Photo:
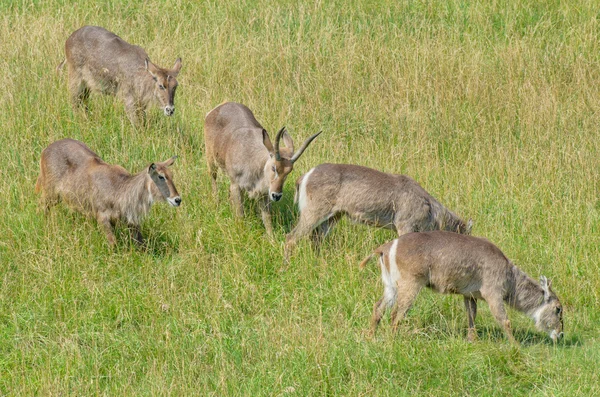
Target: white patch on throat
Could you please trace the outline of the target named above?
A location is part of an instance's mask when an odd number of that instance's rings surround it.
[[[149,184],[148,182],[147,188],[148,194],[148,204],[151,205],[153,204],[154,200],[154,198],[152,192],[151,185],[153,182],[151,179]]]
[[[530,314],[530,316],[534,321],[536,325],[537,325],[540,319],[541,314],[544,308],[545,304],[543,304],[537,308],[534,312]]]
[[[315,169],[316,168],[312,168],[304,177],[302,181],[298,190],[298,207],[300,212],[302,212],[305,207],[306,207],[308,198],[307,197],[306,188],[308,181],[309,177]]]

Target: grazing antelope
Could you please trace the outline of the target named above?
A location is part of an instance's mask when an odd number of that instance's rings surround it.
[[[287,262],[297,241],[312,232],[313,241],[318,244],[343,215],[348,215],[353,221],[373,226],[393,229],[400,235],[411,232],[441,229],[466,234],[471,233],[472,221],[465,223],[456,215],[442,205],[415,181],[407,176],[385,173],[362,166],[346,164],[321,164],[300,177],[297,181],[295,198],[300,212],[300,218],[296,227],[286,236],[285,257]]]
[[[163,162],[153,163],[138,174],[132,175],[120,166],[107,164],[83,143],[72,139],[63,139],[53,143],[43,150],[40,163],[40,172],[35,189],[37,193],[41,193],[41,202],[45,212],[61,200],[74,209],[96,219],[103,226],[110,245],[115,245],[113,225],[118,220],[124,220],[134,233],[133,238],[139,244],[144,243],[140,228],[141,221],[147,215],[153,202],[166,200],[171,206],[178,207],[181,202],[181,198],[175,187],[170,168],[177,156]]]
[[[68,67],[69,89],[72,102],[76,109],[83,104],[87,110],[87,101],[91,91],[118,96],[124,101],[126,113],[133,124],[138,124],[151,102],[158,102],[167,116],[171,116],[175,110],[174,101],[175,93],[178,83],[176,79],[182,67],[181,58],[177,59],[172,69],[161,68],[151,62],[146,52],[141,47],[129,44],[115,34],[97,26],[85,26],[73,32],[67,40],[65,46],[66,59],[57,67],[59,71],[66,63]]]
[[[243,216],[242,191],[247,192],[248,196],[259,201],[262,220],[268,234],[272,236],[272,227],[270,209],[271,201],[279,201],[282,197],[283,185],[294,164],[309,145],[321,132],[314,134],[306,140],[298,151],[294,152],[293,141],[283,127],[277,134],[273,145],[267,132],[255,118],[250,109],[239,103],[227,102],[210,111],[206,116],[204,131],[208,169],[212,179],[212,189],[215,196],[217,195],[217,168],[221,168],[230,178],[230,197],[236,216]],[[279,147],[281,139],[286,147]]]
[[[386,309],[393,307],[391,315],[393,328],[396,332],[399,323],[411,306],[419,291],[425,286],[437,292],[463,295],[469,323],[468,338],[472,342],[476,336],[474,324],[477,310],[477,299],[486,300],[495,319],[503,328],[510,341],[515,342],[505,308],[504,303],[526,314],[534,320],[537,328],[547,333],[555,343],[563,334],[563,312],[561,304],[556,295],[551,289],[551,283],[542,275],[539,284],[529,277],[506,258],[500,249],[486,239],[442,231],[427,232],[406,234],[377,248],[374,252],[361,262],[362,269],[373,256],[378,256],[384,285],[384,295],[374,306],[371,323],[371,333],[375,334],[376,329]]]

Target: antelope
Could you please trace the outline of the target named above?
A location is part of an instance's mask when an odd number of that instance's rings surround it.
[[[385,310],[392,307],[391,322],[395,333],[400,322],[410,308],[419,291],[425,286],[437,292],[463,295],[468,319],[468,340],[472,341],[476,339],[475,322],[478,298],[485,300],[496,320],[501,326],[511,342],[517,343],[512,334],[511,327],[505,308],[505,303],[517,310],[526,314],[534,320],[538,330],[546,332],[554,343],[563,336],[563,312],[561,303],[551,288],[551,282],[541,275],[539,284],[508,260],[499,248],[486,239],[442,231],[432,231],[406,234],[379,247],[361,262],[360,267],[364,268],[371,258],[378,256],[384,287],[384,295],[374,306],[371,322],[371,334],[374,335]]]
[[[395,230],[399,236],[411,232],[442,229],[470,235],[472,220],[466,223],[442,205],[414,180],[407,176],[384,173],[367,167],[348,164],[326,164],[317,166],[297,179],[295,200],[301,213],[297,226],[286,236],[285,257],[287,262],[298,240],[309,234],[317,246],[339,220],[346,214],[355,222]]]
[[[162,68],[151,62],[146,52],[141,47],[129,44],[118,36],[101,27],[93,26],[84,26],[70,35],[65,44],[66,59],[56,69],[61,70],[66,62],[68,69],[68,85],[73,106],[77,109],[84,105],[86,110],[89,96],[91,91],[117,96],[123,100],[126,112],[131,122],[135,125],[145,116],[145,111],[153,101],[161,105],[166,116],[172,116],[175,110],[174,99],[178,83],[176,79],[182,67],[181,57],[177,59],[172,69]]]
[[[310,144],[321,132],[316,133],[308,138],[298,150],[294,152],[294,143],[284,127],[280,129],[273,145],[267,132],[256,119],[250,109],[240,103],[226,102],[213,109],[206,115],[204,128],[207,164],[211,178],[213,194],[217,197],[217,186],[216,181],[218,167],[227,174],[230,180],[230,198],[236,217],[243,217],[242,191],[246,192],[249,198],[258,200],[262,219],[267,234],[272,237],[271,202],[278,202],[282,197],[285,180],[293,168],[294,164]],[[285,146],[280,147],[281,140]]]
[[[64,139],[52,143],[41,152],[40,172],[35,189],[37,193],[41,193],[41,204],[46,213],[61,200],[77,211],[96,219],[103,228],[111,247],[115,244],[114,223],[120,220],[126,222],[132,232],[135,242],[141,245],[145,242],[140,229],[141,223],[155,201],[167,201],[171,206],[178,207],[181,203],[181,198],[174,184],[172,174],[169,168],[175,160],[175,156],[163,162],[153,163],[134,176],[118,165],[109,165],[83,143],[72,139]]]

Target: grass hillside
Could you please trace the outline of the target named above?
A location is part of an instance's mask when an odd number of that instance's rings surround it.
[[[4,76],[0,100],[0,395],[212,395],[216,396],[399,395],[600,395],[600,322],[600,5],[593,1],[368,1],[282,2],[256,1],[216,2],[138,0],[93,2],[11,0],[0,2],[0,67]],[[284,239],[298,217],[292,201],[295,178],[321,162],[351,162],[413,177],[443,204],[474,223],[473,235],[487,237],[534,279],[546,274],[565,307],[565,339],[555,347],[526,316],[511,310],[509,315],[521,347],[510,346],[483,301],[477,319],[479,342],[466,342],[467,320],[462,298],[422,291],[398,335],[391,334],[387,315],[374,339],[365,337],[373,304],[383,291],[378,268],[357,269],[361,259],[395,234],[342,221],[329,236],[318,254],[303,240],[286,271],[281,272]],[[82,140],[108,162],[138,172],[152,162],[179,155],[172,172],[183,201],[179,209],[157,204],[141,228],[149,241],[146,251],[132,245],[124,227],[117,228],[118,245],[112,250],[97,223],[60,205],[44,217],[34,191],[41,151],[51,142],[66,137]],[[247,202],[247,218],[236,221],[228,202],[228,180],[220,173],[218,199],[212,196],[204,155],[203,122],[206,113],[225,100],[243,102],[272,134],[285,124],[298,145],[311,133],[324,130],[298,162],[285,187],[284,199],[273,206],[275,240],[268,240],[254,204]],[[133,128],[118,99],[93,95],[88,117],[72,111],[68,98],[66,73],[54,70],[64,58],[64,41],[73,31],[85,24],[100,25],[143,47],[158,66],[171,67],[179,55],[183,60],[174,116],[166,119],[156,107],[149,112],[149,128]]]

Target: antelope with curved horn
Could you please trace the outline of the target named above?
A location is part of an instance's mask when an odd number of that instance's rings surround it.
[[[208,169],[211,176],[213,193],[217,195],[216,177],[218,168],[222,169],[230,178],[230,197],[236,215],[243,217],[242,191],[247,192],[248,196],[259,201],[262,220],[268,234],[272,236],[271,203],[282,199],[284,183],[294,164],[310,144],[321,132],[308,137],[299,150],[295,151],[293,141],[283,126],[277,134],[273,145],[267,132],[256,119],[250,109],[240,103],[226,102],[206,114],[204,131]],[[284,147],[279,146],[282,140]]]

